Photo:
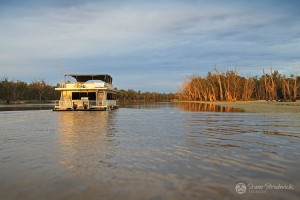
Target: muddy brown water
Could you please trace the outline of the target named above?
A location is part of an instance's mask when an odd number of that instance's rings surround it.
[[[184,103],[177,104],[161,103],[159,104],[140,104],[122,105],[118,110],[98,112],[53,112],[50,107],[34,109],[9,110],[1,109],[0,118],[0,199],[142,199],[295,199],[299,198],[300,162],[300,113],[247,113],[242,110],[211,105]],[[242,194],[237,193],[235,188],[238,183],[242,183],[247,187]]]

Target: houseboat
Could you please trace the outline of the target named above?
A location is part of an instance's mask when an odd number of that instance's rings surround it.
[[[108,110],[117,109],[116,90],[112,84],[112,77],[107,74],[66,74],[65,77],[72,77],[76,79],[76,82],[66,81],[60,84],[58,88],[54,89],[61,92],[60,100],[55,102],[54,111],[89,111]]]

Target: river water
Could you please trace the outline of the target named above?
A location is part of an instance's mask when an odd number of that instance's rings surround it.
[[[271,113],[247,113],[240,110],[205,104],[194,104],[188,103],[174,104],[163,103],[159,104],[148,104],[124,105],[118,110],[98,112],[55,112],[43,109],[15,111],[0,111],[0,199],[119,199],[219,199],[297,199],[300,195],[300,158],[300,114],[296,113],[275,114]],[[239,195],[235,188],[238,182],[247,186]]]

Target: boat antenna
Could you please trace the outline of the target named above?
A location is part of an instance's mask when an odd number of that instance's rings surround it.
[[[62,83],[63,81],[66,82],[66,76],[65,78],[63,71],[64,73],[64,61],[62,61],[64,60],[60,61],[60,70]]]

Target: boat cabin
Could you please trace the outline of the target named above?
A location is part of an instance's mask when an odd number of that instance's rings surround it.
[[[54,111],[69,111],[92,110],[109,110],[117,108],[116,91],[112,84],[112,77],[107,74],[66,74],[65,77],[69,76],[75,78],[76,82],[66,82],[61,83],[59,87],[54,89],[61,92],[60,100],[55,102]]]

